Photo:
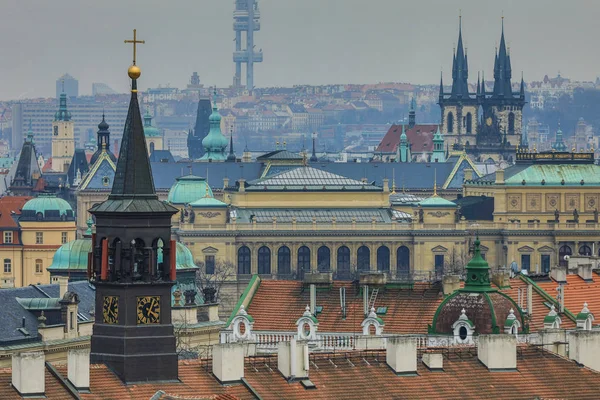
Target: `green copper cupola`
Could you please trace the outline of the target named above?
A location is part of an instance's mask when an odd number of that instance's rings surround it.
[[[490,283],[489,265],[485,259],[481,256],[480,241],[478,237],[477,237],[474,244],[474,256],[469,262],[466,267],[466,275],[465,286],[459,291],[468,292],[484,292],[497,291],[493,289]]]
[[[227,157],[224,150],[227,148],[228,142],[227,138],[222,134],[220,124],[221,126],[221,116],[218,111],[216,101],[215,99],[213,102],[213,109],[212,113],[209,117],[210,129],[208,134],[202,141],[202,146],[204,147],[205,153],[199,160],[225,161]]]

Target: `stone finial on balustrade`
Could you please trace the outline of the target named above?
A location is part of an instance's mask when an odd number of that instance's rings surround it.
[[[517,318],[514,313],[514,309],[511,308],[504,324],[504,329],[506,334],[517,335],[521,327],[521,323],[520,322]]]
[[[246,311],[244,305],[242,304],[239,309],[236,315],[232,320],[229,329],[233,331],[231,336],[233,342],[248,341],[255,341],[256,338],[252,331],[253,330],[254,320]]]
[[[476,326],[472,323],[467,316],[464,308],[463,308],[459,317],[452,326],[454,337],[454,342],[457,344],[474,344],[473,336]]]
[[[560,317],[556,311],[554,304],[552,304],[549,312],[545,318],[544,316],[544,328],[547,329],[559,329],[562,322],[562,321]]]
[[[577,314],[576,318],[577,328],[582,330],[586,330],[588,331],[592,330],[592,325],[594,320],[594,316],[589,310],[587,302],[585,302],[581,311]]]
[[[297,340],[317,340],[317,332],[319,323],[316,317],[311,313],[309,304],[307,305],[303,314],[296,322],[297,328]]]
[[[382,335],[385,324],[383,320],[377,316],[376,309],[372,307],[369,313],[366,317],[361,324],[363,331],[363,335],[371,335],[371,327],[375,328],[375,335],[378,336]]]

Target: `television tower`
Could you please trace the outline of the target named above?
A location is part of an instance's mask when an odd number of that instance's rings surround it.
[[[233,85],[238,88],[242,86],[241,81],[242,63],[246,63],[246,86],[248,91],[252,92],[254,85],[254,63],[258,63],[263,61],[262,48],[258,51],[254,51],[254,32],[260,30],[260,13],[257,0],[235,0],[234,22],[233,27],[236,34],[235,40],[236,46],[233,56],[233,60],[236,65],[236,70]],[[242,50],[242,33],[245,32],[246,42],[245,50]]]

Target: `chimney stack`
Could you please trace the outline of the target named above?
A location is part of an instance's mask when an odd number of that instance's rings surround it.
[[[212,372],[220,383],[222,384],[238,382],[244,377],[244,344],[240,343],[232,343],[228,344],[217,344],[213,346]]]
[[[239,191],[241,193],[245,192],[245,179],[241,178],[238,180],[239,186],[238,192]]]
[[[278,363],[278,369],[283,376],[288,380],[308,378],[309,368],[309,357],[308,344],[303,341],[299,342],[294,338],[287,342],[279,342],[277,355]]]
[[[388,178],[384,178],[383,181],[383,192],[385,193],[389,193],[390,190],[389,185],[389,180]]]
[[[572,332],[568,335],[569,349],[569,358],[582,365],[596,371],[600,371],[600,331],[591,331],[577,330]]]
[[[310,311],[313,316],[315,315],[316,311],[316,285],[314,284],[310,284]]]
[[[480,335],[477,344],[477,351],[478,359],[491,371],[516,371],[517,364],[516,339],[514,335],[504,334],[490,334],[488,335]]]
[[[422,357],[422,361],[427,368],[432,371],[443,371],[443,354],[439,353],[424,353]]]
[[[417,346],[415,338],[403,336],[397,336],[387,338],[386,351],[386,364],[398,375],[404,375],[413,376],[417,374]]]
[[[86,349],[72,349],[68,350],[68,379],[78,391],[85,391],[89,390],[90,384],[90,348]]]
[[[67,277],[61,276],[57,278],[59,285],[59,299],[62,299],[68,290],[68,284],[69,278]]]
[[[40,350],[39,352],[28,352],[13,354],[12,359],[12,385],[22,397],[44,397],[45,389],[45,354]]]
[[[504,170],[500,169],[497,169],[495,173],[495,184],[500,185],[504,185],[505,183],[505,177]]]
[[[464,170],[464,180],[467,181],[472,180],[473,178],[473,169],[468,168]]]

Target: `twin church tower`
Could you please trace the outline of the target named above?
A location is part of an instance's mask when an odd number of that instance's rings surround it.
[[[466,151],[483,159],[491,158],[496,159],[500,156],[507,158],[514,154],[521,141],[522,127],[522,111],[525,101],[524,82],[522,77],[519,91],[513,91],[511,79],[512,71],[510,55],[505,42],[503,18],[500,45],[496,51],[493,74],[494,80],[493,89],[488,91],[483,73],[478,79],[475,92],[469,91],[468,78],[468,58],[462,39],[462,22],[460,17],[458,44],[453,56],[452,73],[452,86],[450,92],[445,92],[442,79],[440,81],[439,98],[438,103],[441,109],[441,130],[447,144]]]

